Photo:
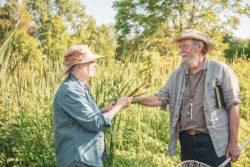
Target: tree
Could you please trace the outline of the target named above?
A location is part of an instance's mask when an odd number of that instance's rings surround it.
[[[151,0],[147,1],[139,0],[141,1],[133,0],[121,0],[123,1],[118,1],[114,3],[114,7],[117,11],[115,28],[116,28],[118,36],[118,43],[119,47],[117,48],[116,57],[120,59],[126,56],[125,50],[129,52],[132,50],[144,50],[148,46],[145,46],[145,41],[144,39],[153,35],[161,25],[165,22],[168,17],[170,10],[169,5],[171,4],[170,1],[159,1]]]
[[[94,19],[88,16],[85,12],[85,7],[80,0],[29,0],[29,10],[33,14],[34,18],[35,25],[33,31],[34,36],[38,38],[42,45],[43,49],[43,53],[47,55],[54,60],[58,60],[58,56],[61,56],[63,51],[65,51],[70,45],[79,44],[85,44],[91,47],[94,51],[99,52],[105,54],[111,54],[114,49],[115,45],[113,44],[115,40],[112,30],[106,29],[104,33],[104,28],[98,27]],[[102,52],[103,50],[107,50],[107,41],[112,41],[109,46],[110,50],[109,52]]]
[[[87,44],[95,53],[111,56],[113,56],[116,45],[116,40],[113,26],[109,25],[105,25],[97,26],[94,18],[88,16],[85,12],[85,7],[80,0],[28,0],[22,1],[16,0],[12,0],[5,3],[3,7],[0,8],[0,38],[1,40],[8,36],[8,32],[11,32],[14,26],[19,22],[19,25],[17,29],[13,47],[16,56],[24,56],[23,60],[27,62],[32,58],[38,56],[42,57],[42,55],[48,57],[53,63],[63,58],[63,53],[69,46],[77,44]]]
[[[241,57],[246,56],[247,60],[250,56],[250,40],[245,41],[245,42],[240,40],[232,35],[226,34],[223,39],[223,43],[227,43],[228,44],[228,48],[224,50],[224,55],[229,62],[233,62],[236,59]]]
[[[14,62],[15,63],[21,60],[24,62],[28,62],[31,58],[35,59],[39,56],[41,55],[40,49],[39,48],[37,38],[33,37],[30,31],[32,28],[31,22],[32,22],[33,17],[27,10],[26,2],[20,3],[17,1],[13,0],[9,2],[8,2],[2,7],[0,9],[0,19],[1,17],[0,24],[0,39],[1,39],[5,40],[14,28],[15,26],[15,35],[13,39],[12,45],[12,49],[10,49],[13,53],[12,52],[12,57],[15,61],[10,61],[13,66],[15,66]]]
[[[70,34],[75,34],[78,30],[78,25],[86,19],[85,8],[80,2],[81,1],[67,0],[27,0],[28,9],[34,17],[34,28],[32,32],[35,37],[38,38],[42,45],[43,53],[50,57],[53,61],[58,60],[59,57],[62,57],[64,51],[69,47],[70,39]]]
[[[128,56],[127,52],[121,53],[126,49],[129,53],[130,48],[134,50],[137,48],[143,47],[148,50],[158,51],[162,55],[166,55],[167,51],[171,49],[172,45],[166,46],[174,36],[178,36],[183,30],[190,29],[196,29],[208,34],[221,46],[221,41],[224,34],[229,32],[233,29],[237,28],[239,21],[238,17],[240,14],[245,15],[249,15],[249,6],[242,3],[242,0],[210,0],[206,1],[198,0],[194,0],[190,1],[182,0],[171,1],[167,0],[121,0],[114,3],[114,7],[117,11],[116,20],[116,27],[118,35],[118,50],[117,48],[118,55]],[[163,43],[159,41],[165,41]]]

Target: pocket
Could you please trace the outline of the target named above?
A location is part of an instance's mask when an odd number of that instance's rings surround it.
[[[210,113],[210,123],[212,128],[217,129],[215,130],[219,133],[217,134],[222,134],[225,129],[228,125],[228,116],[227,111],[223,108],[219,109],[216,109]]]

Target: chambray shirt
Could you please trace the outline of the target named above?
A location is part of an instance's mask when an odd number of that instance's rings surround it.
[[[206,59],[203,68],[204,71],[206,71],[205,88],[203,106],[205,115],[205,119],[207,128],[212,140],[212,142],[218,157],[225,155],[225,151],[228,144],[229,136],[229,114],[228,110],[232,105],[240,103],[240,91],[238,83],[236,76],[232,70],[225,64],[221,62],[213,60]],[[170,139],[168,149],[169,155],[174,155],[176,152],[176,146],[179,130],[179,120],[182,101],[182,97],[185,89],[186,81],[185,75],[189,74],[189,70],[179,67],[172,73],[170,77],[166,83],[155,95],[161,99],[163,103],[162,109],[166,109],[167,104],[169,104],[170,114]],[[216,86],[221,86],[223,96],[224,96],[225,107],[219,108],[217,107],[215,91],[214,88]]]
[[[101,114],[99,109],[95,101],[89,92],[87,86],[83,84],[71,73],[68,78],[64,80],[57,91],[55,96],[53,105],[54,117],[54,132],[56,153],[56,157],[57,163],[59,167],[66,167],[74,161],[79,161],[83,162],[88,165],[93,166],[103,166],[101,161],[102,155],[101,150],[103,139],[103,131],[107,128],[111,126],[111,117],[107,114]]]

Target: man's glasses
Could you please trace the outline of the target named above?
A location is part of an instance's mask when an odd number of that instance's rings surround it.
[[[188,49],[191,45],[195,45],[193,44],[183,44],[185,45],[180,45],[179,48],[181,50],[185,49],[184,50]]]

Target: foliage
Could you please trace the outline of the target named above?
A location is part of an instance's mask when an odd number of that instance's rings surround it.
[[[238,58],[242,56],[244,56],[248,59],[250,56],[250,40],[248,40],[246,42],[248,41],[247,46],[243,43],[244,41],[240,41],[240,40],[230,35],[225,35],[223,39],[224,39],[223,41],[224,43],[228,43],[229,47],[223,51],[225,55],[224,55],[229,62],[231,62]]]
[[[177,23],[182,19],[182,29],[186,29],[187,23],[184,18],[190,18],[192,2],[180,1],[139,1],[127,0],[119,1],[118,5],[122,5],[123,15],[119,15],[122,28],[126,23],[126,17],[135,22],[128,30],[119,32],[118,44],[125,39],[124,47],[119,46],[116,57],[126,56],[131,58],[123,61],[114,60],[114,52],[117,45],[116,36],[113,25],[103,25],[97,26],[95,20],[85,14],[84,6],[80,5],[78,0],[51,0],[40,1],[28,0],[20,2],[13,0],[6,3],[0,10],[0,116],[0,166],[35,166],[42,167],[47,166],[51,167],[56,166],[54,145],[52,101],[56,90],[63,79],[59,77],[59,73],[63,69],[62,54],[68,46],[76,44],[87,44],[94,52],[107,56],[99,60],[96,75],[89,83],[93,94],[101,108],[112,100],[116,101],[121,95],[126,94],[135,88],[148,75],[150,79],[146,86],[140,89],[139,94],[151,95],[159,89],[179,63],[178,52],[170,40],[181,32]],[[180,162],[179,158],[180,150],[178,145],[177,156],[169,157],[166,149],[169,139],[169,118],[168,111],[161,111],[157,108],[148,108],[137,105],[131,105],[130,107],[120,112],[112,122],[112,127],[106,131],[107,145],[111,161],[104,166],[138,166],[149,167],[174,166]],[[245,56],[239,55],[230,65],[237,75],[240,85],[242,102],[240,109],[241,125],[239,135],[239,142],[241,143],[248,138],[250,132],[248,125],[250,118],[249,110],[250,102],[249,84],[250,62]],[[197,24],[198,29],[206,31],[214,40],[218,47],[209,56],[223,61],[223,49],[231,42],[222,43],[223,33],[217,29],[213,29],[214,22],[209,23],[210,15],[204,16],[204,12]],[[239,160],[233,166],[250,166],[249,146],[243,150]],[[138,32],[131,35],[127,34],[126,38],[120,38],[123,33],[140,26],[144,28],[137,28]],[[214,3],[230,7],[232,1],[210,1]],[[135,1],[145,12],[137,13],[138,6],[133,6]],[[173,31],[174,24],[169,24],[169,18],[176,22],[177,29]],[[206,28],[199,24],[207,18]],[[162,6],[161,3],[174,3],[170,6]],[[135,9],[131,15],[130,7]],[[194,4],[199,5],[198,1],[194,0]],[[200,5],[208,2],[200,1]],[[183,11],[182,16],[177,13]],[[163,12],[165,17],[160,17]],[[126,4],[129,8],[125,8]]]
[[[114,7],[117,11],[116,20],[116,27],[118,34],[118,39],[117,58],[124,59],[129,56],[136,56],[138,53],[143,54],[145,50],[150,51],[156,51],[162,55],[168,55],[173,45],[168,45],[174,37],[178,36],[183,30],[190,29],[196,29],[207,34],[218,44],[217,41],[221,41],[224,34],[232,29],[236,29],[239,22],[238,18],[239,14],[245,15],[249,15],[248,5],[244,5],[241,0],[215,0],[204,1],[198,0],[189,1],[183,0],[172,1],[164,0],[151,0],[147,1],[141,0],[121,0],[114,3]],[[220,48],[224,47],[216,45]]]
[[[4,75],[0,83],[0,97],[1,101],[0,112],[0,166],[56,166],[55,158],[53,132],[53,115],[51,106],[54,94],[63,78],[59,78],[58,75],[63,67],[58,60],[53,63],[44,57],[41,61],[30,64],[20,63],[12,73],[11,75]],[[147,167],[174,166],[180,162],[179,156],[171,157],[167,156],[167,152],[166,148],[169,140],[169,118],[168,111],[161,111],[157,108],[148,108],[136,105],[132,105],[118,114],[113,122],[113,127],[106,132],[108,150],[112,161],[104,165],[109,166],[143,166]],[[145,93],[149,95],[157,91],[169,76],[174,69],[178,66],[178,57],[174,56],[164,57],[154,55],[150,60],[151,63],[144,62],[130,63],[124,64],[112,58],[102,59],[99,60],[96,76],[90,80],[89,84],[93,94],[101,108],[110,101],[115,100],[120,96],[134,89],[147,76],[151,76],[148,84],[139,91],[138,94]],[[250,71],[250,62],[243,59],[238,59],[233,64],[229,64],[235,71],[239,79],[242,93],[241,118],[241,124],[239,142],[241,143],[247,138],[250,132],[246,125],[250,121],[249,112],[250,97],[248,89],[250,81],[248,75]],[[240,160],[233,166],[249,166],[250,162],[249,151],[249,146],[242,152]],[[180,151],[178,146],[178,156]]]
[[[12,48],[14,56],[12,56],[13,60],[13,61],[17,61],[21,60],[22,61],[27,62],[31,59],[34,59],[41,55],[41,53],[38,46],[38,42],[37,39],[30,34],[30,26],[32,19],[32,15],[28,13],[28,12],[25,5],[20,5],[17,1],[13,1],[10,3],[6,3],[4,7],[0,7],[0,18],[2,18],[0,22],[1,31],[0,32],[0,39],[6,39],[11,32],[15,28],[16,35],[14,40],[13,41],[13,48]],[[3,41],[0,41],[0,45]]]
[[[15,59],[24,61],[25,62],[29,62],[33,59],[38,57],[40,58],[45,55],[51,60],[55,62],[58,58],[62,59],[63,52],[70,46],[76,44],[87,44],[95,52],[105,55],[114,56],[114,50],[116,46],[116,38],[114,34],[114,30],[112,26],[104,25],[97,26],[95,20],[87,15],[85,12],[85,6],[78,0],[28,0],[20,2],[16,0],[5,2],[4,7],[0,7],[0,44],[3,44],[1,40],[7,38],[7,34],[11,31],[18,21],[20,23],[17,29],[17,33],[15,45],[13,45],[13,49],[16,54]]]

